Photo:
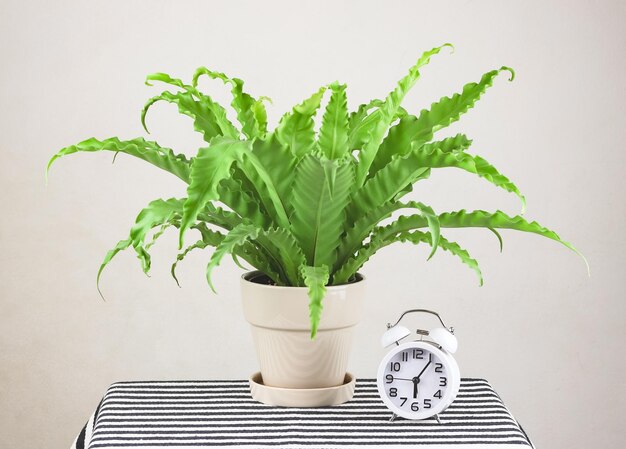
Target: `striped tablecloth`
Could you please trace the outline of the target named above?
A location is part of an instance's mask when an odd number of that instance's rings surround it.
[[[441,424],[433,418],[423,421],[411,421],[399,418],[389,423],[391,413],[380,400],[374,379],[357,380],[354,398],[348,403],[333,407],[301,409],[268,406],[253,401],[250,395],[248,382],[243,380],[118,382],[110,386],[99,406],[72,446],[76,449],[119,448],[270,448],[409,448],[458,449],[466,445],[472,448],[533,448],[527,436],[493,389],[486,380],[465,378],[455,402],[440,416]]]

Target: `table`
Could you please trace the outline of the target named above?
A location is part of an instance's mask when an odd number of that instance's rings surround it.
[[[440,416],[441,424],[433,418],[422,421],[411,421],[399,418],[390,423],[391,413],[380,400],[374,379],[357,379],[354,398],[350,402],[334,407],[296,409],[269,406],[253,401],[250,395],[248,381],[240,380],[118,382],[110,386],[96,410],[74,442],[73,449],[186,448],[309,448],[384,448],[405,449],[409,448],[454,449],[466,448],[513,449],[533,448],[532,443],[489,383],[485,379],[463,378],[457,400]]]

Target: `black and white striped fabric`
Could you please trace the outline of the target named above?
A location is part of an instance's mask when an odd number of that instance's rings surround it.
[[[388,421],[392,413],[381,402],[374,379],[357,380],[354,398],[350,402],[334,407],[301,409],[274,407],[261,404],[251,398],[247,381],[174,381],[122,382],[111,385],[96,411],[74,443],[73,449],[182,448],[305,448],[310,449],[351,448],[407,448],[460,449],[465,445],[472,448],[514,448],[533,447],[527,436],[486,380],[466,378],[462,380],[461,389],[454,403],[440,415],[441,424],[433,418],[423,421],[411,421],[398,418],[393,422]]]

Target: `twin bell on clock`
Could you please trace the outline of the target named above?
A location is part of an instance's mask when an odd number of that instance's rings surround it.
[[[458,394],[461,379],[458,365],[452,354],[456,352],[458,344],[452,327],[446,327],[438,313],[424,309],[413,309],[404,312],[394,324],[387,324],[387,330],[381,338],[381,343],[384,348],[391,347],[390,351],[385,355],[380,364],[377,377],[377,387],[382,400],[393,413],[392,420],[397,416],[414,420],[425,419],[434,416],[439,420],[438,415],[452,403]],[[442,326],[430,330],[416,329],[418,339],[414,341],[400,342],[413,334],[408,328],[399,324],[406,315],[418,313],[435,315]]]

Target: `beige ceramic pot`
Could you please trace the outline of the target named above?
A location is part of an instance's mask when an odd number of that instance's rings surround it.
[[[353,328],[361,319],[364,298],[365,280],[359,274],[357,282],[336,286],[329,286],[324,299],[321,319],[316,338],[311,341],[307,287],[285,287],[268,285],[262,281],[267,278],[260,272],[256,271],[243,275],[241,281],[243,309],[246,320],[250,323],[260,366],[263,386],[287,389],[315,389],[336,387],[345,383],[349,356],[352,344]]]

